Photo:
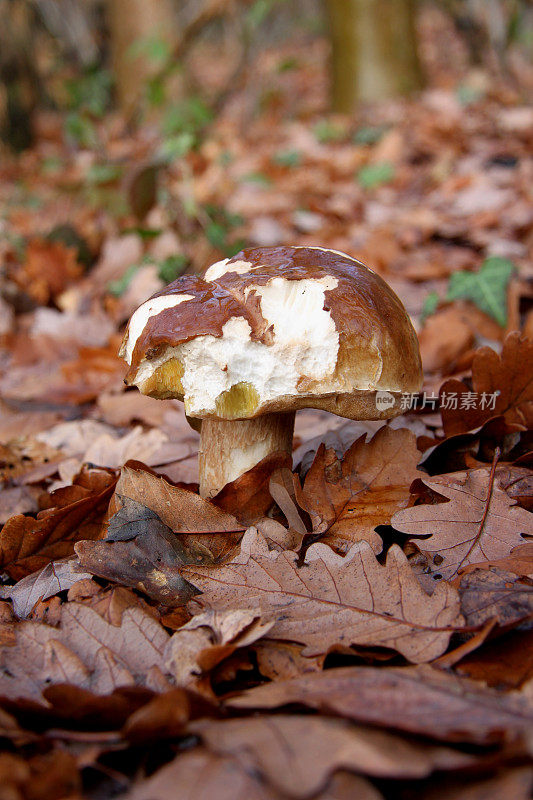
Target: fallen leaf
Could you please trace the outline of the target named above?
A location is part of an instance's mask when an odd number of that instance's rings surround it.
[[[211,720],[192,722],[188,728],[201,737],[206,747],[217,755],[233,757],[251,772],[259,772],[268,783],[288,797],[302,799],[312,797],[326,785],[330,776],[341,768],[375,777],[386,778],[419,778],[429,775],[435,770],[455,769],[475,764],[475,757],[443,747],[409,742],[392,733],[355,726],[343,720],[322,716],[278,714],[220,721]]]
[[[374,530],[376,526],[389,523],[394,512],[407,505],[409,498],[409,487],[412,481],[421,474],[415,469],[420,457],[414,434],[406,429],[393,429],[383,426],[367,444],[364,435],[354,442],[342,459],[338,460],[334,452],[320,448],[306,477],[303,489],[298,498],[300,505],[310,514],[314,533],[320,536],[321,541],[329,544],[340,552],[346,552],[354,542],[366,540],[377,554],[381,551],[383,544],[381,538]]]
[[[344,667],[303,675],[286,681],[271,683],[248,690],[225,701],[228,707],[242,712],[246,710],[269,710],[297,704],[326,713],[349,718],[361,723],[398,730],[442,741],[471,743],[481,745],[507,740],[512,741],[518,736],[527,737],[533,728],[533,709],[516,696],[502,694],[484,687],[475,681],[458,680],[457,676],[429,666],[399,668],[367,667]]]
[[[482,347],[476,351],[472,364],[472,390],[478,394],[478,401],[469,407],[461,408],[460,402],[457,409],[441,407],[442,422],[446,436],[467,432],[480,426],[488,419],[493,416],[503,415],[507,421],[529,427],[533,426],[533,341],[522,336],[517,332],[512,332],[505,338],[500,356],[489,347]],[[461,381],[452,380],[444,383],[441,388],[441,393],[460,395],[471,390]],[[490,396],[497,392],[495,403],[489,402]],[[480,399],[485,394],[486,401],[483,408]]]
[[[206,548],[190,547],[161,521],[154,511],[128,497],[124,497],[122,507],[109,521],[106,539],[101,541],[81,541],[76,544],[75,550],[82,568],[93,574],[140,590],[157,601],[169,606],[182,604],[196,592],[180,575],[179,567],[186,563],[213,562],[212,553]]]
[[[475,338],[473,330],[461,309],[453,305],[439,310],[427,319],[419,334],[420,349],[424,372],[445,372],[454,366],[462,355],[474,344]]]
[[[216,505],[195,493],[172,485],[162,478],[147,471],[133,469],[127,466],[122,469],[116,490],[117,494],[127,497],[152,510],[164,524],[176,533],[228,533],[241,532],[245,529],[237,521],[234,516],[224,511]]]
[[[500,628],[510,628],[525,622],[533,617],[533,581],[526,578],[521,580],[517,575],[497,569],[475,569],[462,577],[460,582],[459,591],[461,599],[461,609],[468,625],[474,626],[483,625],[488,619],[496,619]]]
[[[197,748],[193,750],[179,755],[172,761],[159,769],[149,778],[137,784],[124,796],[124,800],[174,800],[178,786],[182,800],[195,800],[202,797],[220,800],[286,800],[283,796],[264,784],[263,780],[246,769],[235,760],[214,755],[204,748]]]
[[[517,690],[533,678],[533,630],[512,631],[506,635],[487,642],[475,652],[467,655],[455,666],[455,670],[458,674],[466,676],[500,690]]]
[[[48,563],[56,559],[72,555],[74,551],[74,542],[83,539],[95,539],[101,534],[102,520],[114,488],[115,480],[113,473],[87,467],[77,478],[74,485],[65,489],[59,489],[51,495],[52,508],[41,511],[35,519],[21,515],[16,515],[8,520],[0,533],[0,565],[13,579],[17,580],[43,567]]]
[[[35,605],[39,600],[45,600],[62,591],[68,590],[72,586],[79,581],[90,577],[89,573],[83,573],[74,559],[65,559],[47,564],[42,570],[24,577],[13,586],[0,588],[0,596],[12,599],[15,615],[20,618],[27,618]]]
[[[308,549],[305,562],[299,567],[297,554],[290,551],[281,553],[269,552],[265,542],[252,529],[243,541],[240,554],[228,565],[211,568],[186,567],[181,570],[184,577],[203,593],[197,600],[202,606],[219,610],[242,607],[257,608],[264,614],[274,614],[278,619],[268,634],[270,638],[306,644],[304,655],[311,656],[354,644],[392,648],[414,662],[430,661],[446,649],[453,627],[461,624],[457,594],[451,586],[441,583],[430,598],[423,590],[400,548],[394,545],[388,550],[386,566],[380,566],[367,542],[354,545],[345,558],[338,556],[327,545],[317,544]]]
[[[56,298],[68,285],[81,276],[82,268],[77,262],[77,256],[75,248],[66,246],[61,242],[35,238],[28,243],[26,251],[26,260],[21,270],[15,272],[14,277],[21,289],[27,292],[39,304],[46,305],[50,299]]]
[[[241,522],[246,525],[254,524],[258,519],[264,516],[273,504],[272,497],[269,490],[271,476],[279,469],[290,469],[292,465],[291,457],[287,453],[278,452],[271,454],[256,464],[253,468],[225,486],[213,500],[217,506],[235,517]]]
[[[493,561],[507,556],[514,547],[524,542],[523,535],[533,535],[533,514],[519,507],[494,481],[494,469],[485,468],[424,479],[423,484],[431,490],[449,499],[449,502],[418,505],[398,512],[392,519],[391,523],[395,529],[411,536],[428,536],[418,544],[422,550],[433,556],[433,573],[441,575],[448,580],[453,578],[466,566],[485,561]]]
[[[130,608],[125,610],[119,627],[108,623],[95,611],[81,604],[70,602],[61,607],[60,624],[58,628],[29,621],[20,622],[16,629],[16,641],[14,645],[3,649],[1,653],[0,695],[16,699],[23,697],[43,702],[41,692],[51,684],[66,683],[100,694],[106,694],[121,686],[146,685],[152,668],[162,664],[163,653],[169,636],[162,626],[150,615],[138,608]]]
[[[203,674],[210,671],[239,647],[245,647],[267,634],[274,624],[274,620],[263,620],[259,612],[243,609],[221,611],[208,611],[197,615],[172,635],[165,649],[164,660],[166,671],[173,676],[176,685],[185,687],[196,683]]]
[[[20,486],[9,488],[3,488],[0,494],[0,525],[2,525],[12,516],[16,514],[23,514],[31,512],[33,513],[38,511],[38,505],[35,491],[27,486]]]
[[[271,496],[282,511],[288,523],[289,527],[303,538],[307,532],[306,526],[299,513],[296,500],[296,492],[295,483],[298,479],[288,468],[278,470],[270,477],[269,489]]]

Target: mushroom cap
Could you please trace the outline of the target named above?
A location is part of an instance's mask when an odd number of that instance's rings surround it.
[[[141,305],[132,315],[120,351],[130,366],[125,380],[145,394],[158,398],[178,398],[184,400],[187,415],[200,418],[243,419],[307,407],[320,408],[352,419],[378,419],[399,414],[401,394],[419,391],[423,379],[417,337],[402,303],[384,280],[356,259],[334,250],[306,246],[245,249],[234,257],[212,264],[203,277],[184,275]]]

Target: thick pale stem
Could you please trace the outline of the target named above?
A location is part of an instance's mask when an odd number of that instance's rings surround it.
[[[291,455],[295,412],[273,413],[252,419],[244,420],[227,420],[205,419],[202,422],[199,458],[200,495],[207,498],[217,495],[226,484],[237,479],[271,453],[283,451]]]

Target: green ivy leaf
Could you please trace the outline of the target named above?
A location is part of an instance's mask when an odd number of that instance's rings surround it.
[[[141,264],[132,264],[125,272],[120,279],[112,281],[107,284],[107,289],[109,293],[116,297],[120,297],[128,288],[134,276],[140,268]]]
[[[286,151],[281,151],[277,153],[273,156],[273,161],[280,166],[292,168],[298,166],[301,162],[301,155],[299,151],[295,150],[290,150]]]
[[[182,274],[187,266],[188,260],[184,254],[176,254],[166,257],[158,266],[158,277],[166,284],[170,283]]]
[[[507,312],[506,301],[508,284],[516,268],[509,260],[499,257],[489,257],[483,263],[479,271],[475,273],[463,271],[454,273],[450,279],[447,295],[447,300],[464,299],[472,301],[478,308],[493,318],[500,326],[505,327],[507,323]]]
[[[370,145],[375,144],[380,140],[387,129],[387,126],[371,126],[359,128],[353,136],[354,143],[362,145]]]
[[[372,189],[392,181],[395,176],[395,170],[393,165],[389,162],[385,161],[373,164],[369,164],[361,168],[357,175],[357,180],[362,188],[367,189]]]
[[[422,324],[424,324],[428,316],[434,314],[440,301],[439,294],[435,291],[431,291],[426,297],[423,304],[420,319]]]

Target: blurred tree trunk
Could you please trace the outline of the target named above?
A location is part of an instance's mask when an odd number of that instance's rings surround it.
[[[334,111],[349,113],[362,101],[379,100],[414,91],[422,87],[422,78],[417,55],[417,46],[415,26],[415,10],[416,0],[326,0],[332,46],[331,66],[332,74],[332,98]]]
[[[32,9],[26,0],[0,0],[0,18],[2,23],[0,27],[0,137],[15,150],[22,150],[30,146],[33,141],[32,117],[39,98],[40,84],[35,61],[35,33]]]
[[[107,11],[111,40],[112,61],[117,90],[117,99],[120,106],[128,115],[134,110],[140,99],[149,79],[162,64],[150,56],[149,48],[142,48],[140,53],[135,53],[134,44],[146,42],[161,42],[171,53],[176,37],[176,17],[171,0],[107,0]]]

